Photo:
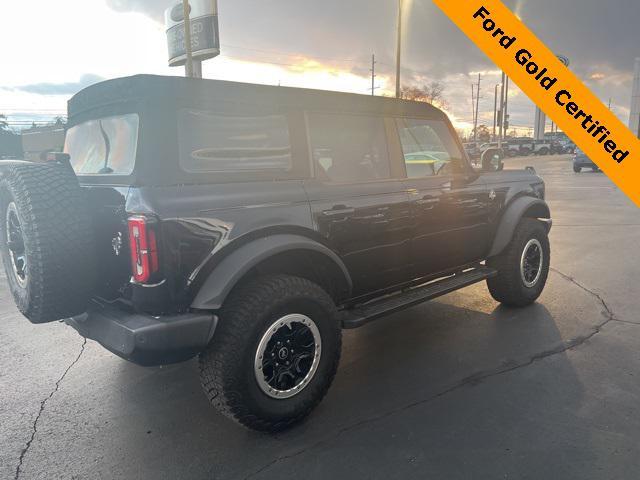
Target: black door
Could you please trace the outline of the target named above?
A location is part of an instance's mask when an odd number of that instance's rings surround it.
[[[305,183],[315,224],[324,239],[341,257],[352,275],[355,295],[359,296],[406,281],[409,258],[411,216],[405,184],[401,178],[394,178],[394,168],[390,165],[384,119],[380,117],[342,114],[320,114],[310,113],[308,117],[309,139],[314,163],[315,179]]]
[[[416,277],[428,276],[480,260],[486,253],[489,239],[488,216],[488,193],[486,185],[467,163],[464,155],[449,125],[445,120],[396,119],[399,140],[406,167],[408,188],[411,204],[413,230],[411,248],[412,273]]]

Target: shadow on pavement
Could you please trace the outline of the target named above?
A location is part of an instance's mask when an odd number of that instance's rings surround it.
[[[439,302],[432,302],[355,331],[346,332],[341,367],[329,395],[308,421],[288,432],[272,436],[246,431],[217,414],[208,404],[200,390],[195,362],[158,369],[143,369],[121,362],[116,377],[123,387],[112,410],[121,412],[120,416],[112,419],[109,428],[120,432],[119,445],[150,477],[241,478],[267,467],[265,474],[284,463],[294,472],[312,477],[324,477],[329,472],[346,475],[352,467],[368,478],[389,469],[393,464],[404,465],[406,451],[412,451],[429,464],[452,449],[464,449],[466,455],[485,450],[502,436],[519,435],[514,441],[521,443],[529,436],[527,431],[512,431],[514,425],[536,417],[538,409],[545,408],[548,387],[532,385],[518,391],[499,393],[489,392],[484,411],[461,400],[483,381],[507,375],[506,371],[531,364],[538,355],[563,348],[564,341],[550,312],[541,303],[520,311],[499,307],[488,313]],[[582,387],[570,364],[560,354],[555,356],[554,368],[562,379],[561,403],[563,409],[578,410],[582,399]],[[324,462],[313,460],[309,469],[308,447],[324,453]],[[397,421],[408,425],[379,431],[375,425]],[[574,447],[585,454],[590,451],[587,435]],[[394,440],[394,449],[388,445],[392,431],[404,438]],[[441,453],[441,435],[450,435]],[[447,396],[455,393],[456,400],[449,404]]]

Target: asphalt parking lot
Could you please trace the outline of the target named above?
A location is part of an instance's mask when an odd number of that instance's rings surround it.
[[[636,479],[640,470],[640,307],[639,272],[640,211],[601,173],[573,174],[569,155],[507,160],[507,169],[533,165],[544,177],[555,223],[551,235],[553,270],[546,290],[538,304],[522,310],[505,309],[492,300],[482,283],[345,334],[341,366],[329,395],[307,422],[286,433],[271,436],[243,430],[211,409],[201,391],[194,362],[149,370],[118,359],[93,342],[86,342],[62,323],[34,327],[17,313],[2,277],[0,287],[0,478],[46,479],[141,478],[425,478]]]

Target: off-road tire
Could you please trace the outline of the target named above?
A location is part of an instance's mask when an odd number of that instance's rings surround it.
[[[50,164],[11,165],[1,171],[0,184],[0,250],[9,287],[19,311],[33,323],[46,323],[84,313],[93,285],[92,233],[90,220],[82,190],[69,164]],[[22,286],[14,273],[7,241],[6,222],[8,207],[13,203],[22,228],[27,267],[27,273]]]
[[[495,300],[507,306],[514,307],[522,307],[532,304],[539,298],[546,284],[550,263],[550,248],[547,229],[543,222],[532,218],[523,218],[517,227],[511,242],[501,254],[488,260],[486,265],[497,270],[499,275],[487,280],[489,291]],[[527,244],[531,239],[537,239],[542,247],[543,257],[540,276],[534,286],[528,288],[523,280],[520,270],[520,264],[524,249]]]
[[[306,279],[285,275],[270,275],[254,279],[235,289],[224,304],[212,344],[201,354],[199,363],[201,383],[210,402],[223,414],[248,428],[260,431],[274,432],[286,429],[305,418],[318,404],[326,394],[336,373],[341,351],[341,328],[333,300],[321,287]],[[265,394],[259,387],[254,370],[254,362],[260,339],[270,326],[281,317],[294,313],[306,315],[314,321],[321,335],[322,351],[316,372],[306,387],[294,396],[286,399],[274,399]]]

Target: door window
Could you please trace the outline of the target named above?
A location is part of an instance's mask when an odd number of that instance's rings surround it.
[[[447,175],[464,172],[463,155],[445,122],[437,120],[407,119],[397,119],[396,122],[403,151],[407,174],[407,178],[416,178]]]
[[[339,183],[350,183],[363,182],[386,179],[390,178],[389,156],[383,119],[378,117],[349,115],[323,114],[308,114],[310,143],[317,176],[322,180]]]

